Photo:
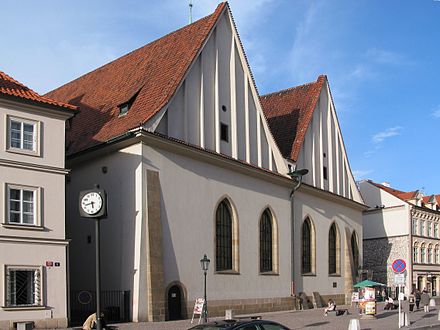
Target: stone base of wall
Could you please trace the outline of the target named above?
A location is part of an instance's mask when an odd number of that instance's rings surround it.
[[[67,318],[50,318],[52,319],[30,320],[21,320],[24,322],[28,321],[29,322],[33,322],[34,324],[34,328],[37,329],[51,329],[62,328],[64,329],[68,327],[68,322]],[[17,328],[13,325],[20,321],[13,320],[15,321],[7,320],[5,321],[0,321],[0,329],[3,330],[12,330]]]
[[[232,309],[236,315],[249,314],[253,314],[267,312],[295,310],[295,299],[292,297],[283,297],[281,298],[270,298],[250,299],[228,300],[222,300],[212,301],[208,300],[208,313],[209,317],[225,317],[225,310]],[[190,301],[187,303],[188,309],[187,314],[188,318],[191,318],[193,311],[194,301]]]

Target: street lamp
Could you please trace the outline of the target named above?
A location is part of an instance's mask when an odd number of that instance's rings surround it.
[[[205,253],[203,259],[200,260],[201,267],[204,273],[204,302],[202,314],[203,314],[203,319],[206,324],[207,321],[207,315],[208,313],[207,308],[207,304],[206,285],[206,280],[207,272],[209,267],[210,259],[208,259],[206,255]]]
[[[292,171],[286,174],[289,175],[294,183],[293,189],[290,194],[291,202],[291,295],[294,296],[295,294],[295,288],[294,284],[295,276],[295,264],[294,255],[295,251],[294,246],[295,233],[294,200],[294,194],[297,189],[301,186],[303,176],[310,172],[306,169],[301,169]]]

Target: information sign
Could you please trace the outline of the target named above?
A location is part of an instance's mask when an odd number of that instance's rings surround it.
[[[403,273],[401,274],[398,273],[394,274],[394,284],[397,285],[405,285],[405,274]]]

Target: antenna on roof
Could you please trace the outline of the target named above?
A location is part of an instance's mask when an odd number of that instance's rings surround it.
[[[193,23],[192,22],[192,6],[193,8],[192,0],[189,0],[189,24]]]

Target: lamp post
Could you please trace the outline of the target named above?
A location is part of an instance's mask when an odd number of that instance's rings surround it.
[[[207,313],[208,315],[207,306],[207,301],[206,286],[206,282],[207,272],[209,267],[210,259],[207,258],[206,254],[204,254],[204,257],[200,260],[202,271],[203,269],[204,275],[204,302],[202,314],[203,314],[203,319],[206,324],[207,321]]]
[[[291,201],[291,295],[294,296],[295,294],[295,288],[294,284],[295,274],[295,262],[294,255],[295,251],[294,246],[295,228],[294,205],[294,194],[296,190],[298,190],[301,185],[303,176],[310,172],[306,169],[298,169],[300,170],[295,170],[288,173],[294,183],[294,185],[290,195]]]

